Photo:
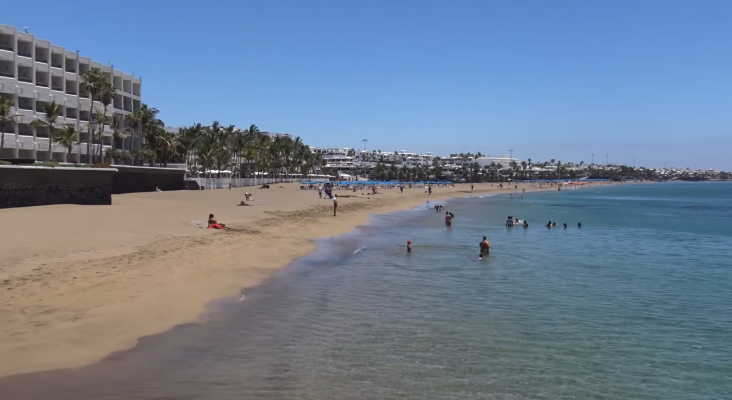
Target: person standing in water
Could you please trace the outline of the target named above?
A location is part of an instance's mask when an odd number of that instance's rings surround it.
[[[408,242],[407,240],[407,253],[411,253],[412,249],[412,243],[410,239]]]
[[[582,224],[580,223],[578,223],[578,228],[582,228]]]
[[[450,227],[452,222],[452,220],[454,217],[454,215],[452,213],[448,212],[446,212],[445,217],[445,222],[446,226]]]
[[[524,220],[523,227],[524,228],[528,228],[529,226],[528,221]]]
[[[483,240],[479,243],[480,251],[479,259],[481,259],[485,256],[489,255],[489,253],[491,246],[489,242],[487,241],[487,237],[483,235]]]

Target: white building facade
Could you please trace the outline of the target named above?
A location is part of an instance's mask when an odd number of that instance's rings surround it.
[[[522,162],[517,159],[509,157],[504,155],[505,156],[488,156],[480,157],[474,160],[482,167],[489,166],[494,163],[502,166],[502,167],[507,169],[510,168],[512,163],[515,162],[519,164]]]
[[[109,120],[116,114],[121,117],[121,128],[130,127],[130,121],[125,119],[126,115],[141,107],[141,78],[127,74],[80,55],[77,51],[71,51],[13,27],[0,24],[0,96],[10,99],[14,106],[13,111],[17,116],[16,123],[7,123],[4,132],[4,147],[0,152],[0,159],[18,158],[67,162],[89,162],[87,151],[88,134],[87,125],[92,118],[89,112],[92,102],[89,92],[84,89],[81,76],[91,69],[97,69],[105,73],[116,90],[116,94],[106,113]],[[54,101],[61,106],[61,115],[56,122],[56,126],[74,125],[79,133],[80,142],[74,145],[71,154],[67,154],[67,149],[53,143],[50,158],[47,153],[49,137],[49,127],[33,127],[29,124],[36,119],[42,119],[42,103]],[[101,139],[102,153],[108,148],[131,149],[131,139],[115,139],[110,128],[106,127]],[[101,103],[94,101],[94,110],[104,108]],[[92,151],[99,153],[99,148],[95,147]]]

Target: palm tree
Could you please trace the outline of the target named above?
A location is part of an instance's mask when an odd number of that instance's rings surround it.
[[[94,143],[93,136],[94,138],[94,125],[91,120],[94,113],[94,101],[99,99],[99,95],[101,91],[109,81],[108,77],[98,69],[92,69],[81,75],[82,80],[82,85],[90,92],[90,101],[89,116],[90,120],[87,125],[89,136],[87,143],[87,154],[89,158],[89,162],[93,162],[92,148]]]
[[[50,102],[46,102],[42,103],[42,108],[41,110],[43,119],[35,119],[30,125],[34,127],[41,126],[47,126],[49,129],[49,139],[47,160],[51,160],[52,156],[52,144],[55,132],[56,119],[60,116],[61,110],[61,106],[53,100]]]
[[[96,109],[93,114],[92,121],[89,122],[97,127],[92,130],[93,134],[91,138],[92,154],[90,162],[95,163],[96,161],[97,149],[93,148],[97,140],[99,140],[99,150],[101,153],[103,131],[105,123],[106,117],[105,113],[103,109]]]
[[[59,129],[57,135],[53,139],[53,141],[60,144],[67,149],[67,156],[71,154],[73,147],[73,145],[76,141],[78,137],[78,132],[73,124],[68,124],[63,127]]]
[[[2,155],[2,150],[4,147],[4,138],[5,128],[7,123],[14,123],[19,116],[19,115],[11,111],[13,107],[13,101],[4,97],[0,96],[0,158]]]
[[[178,133],[177,142],[179,148],[184,157],[186,164],[191,168],[192,154],[200,139],[202,127],[200,123],[187,128],[181,128]]]
[[[115,139],[122,139],[122,151],[126,153],[124,144],[125,140],[128,136],[128,133],[134,136],[134,130],[129,127],[120,127],[122,119],[122,115],[114,114],[109,125]],[[124,159],[128,159],[129,157],[123,156]],[[113,146],[112,150],[114,150],[114,140],[113,142]]]
[[[146,139],[147,143],[154,142],[154,131],[149,136],[148,127],[150,125],[160,125],[162,122],[157,119],[157,114],[160,112],[155,108],[149,108],[148,105],[143,103],[140,108],[127,115],[126,118],[130,120],[131,126],[133,129],[133,139],[131,145],[131,149],[134,149],[134,141],[135,137]]]
[[[175,147],[177,140],[176,134],[168,131],[163,128],[158,128],[157,137],[157,142],[162,149],[161,159],[159,161],[161,167],[167,167],[169,157],[170,149]]]
[[[108,107],[112,102],[116,93],[116,91],[112,84],[105,75],[99,86],[99,99],[103,106],[103,113],[102,111],[103,118],[99,119],[101,123],[99,130],[99,154],[100,160],[102,157],[102,141],[104,129],[106,124],[107,120],[106,116]],[[93,148],[94,143],[92,143]]]

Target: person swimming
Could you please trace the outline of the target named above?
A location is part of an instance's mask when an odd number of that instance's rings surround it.
[[[480,250],[479,259],[481,259],[485,256],[489,255],[490,248],[492,247],[488,241],[486,236],[483,236],[483,240],[479,243]]]
[[[549,221],[546,226],[547,228],[551,228],[552,227],[552,223],[553,222]]]

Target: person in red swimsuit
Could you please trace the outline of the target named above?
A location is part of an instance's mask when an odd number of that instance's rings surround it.
[[[209,214],[208,223],[207,229],[227,229],[224,224],[219,224],[215,218],[214,219],[214,214]]]

